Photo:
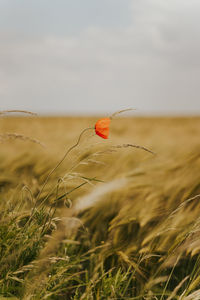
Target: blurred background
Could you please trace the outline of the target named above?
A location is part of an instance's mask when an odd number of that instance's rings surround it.
[[[110,113],[122,109],[130,107],[137,108],[137,115],[199,115],[200,108],[200,0],[194,0],[87,0],[28,0],[0,0],[0,109],[27,109],[41,114],[60,115],[86,115]]]

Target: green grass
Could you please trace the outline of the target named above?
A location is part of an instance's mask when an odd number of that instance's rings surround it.
[[[188,300],[200,299],[200,219],[199,215],[200,209],[200,118],[150,119],[123,119],[113,122],[110,140],[106,141],[90,134],[85,136],[78,147],[72,151],[62,164],[50,177],[44,190],[40,192],[49,173],[59,161],[67,148],[75,144],[81,130],[92,125],[95,119],[68,118],[1,118],[0,123],[2,132],[14,132],[35,138],[46,144],[45,149],[28,141],[12,140],[2,144],[0,154],[0,299],[77,299],[157,299],[161,300],[180,299]],[[126,143],[136,143],[149,148],[156,152],[156,157],[139,149],[116,148],[112,146]],[[66,132],[66,128],[73,128],[73,131]]]

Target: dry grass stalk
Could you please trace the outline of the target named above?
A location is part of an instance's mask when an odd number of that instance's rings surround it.
[[[150,153],[154,155],[155,155],[157,154],[147,148],[139,145],[131,144],[121,144],[123,145],[117,145],[112,147],[115,148],[126,148],[130,147],[140,149]]]
[[[200,298],[200,289],[199,289],[195,291],[189,295],[185,297],[181,297],[178,299],[183,300],[199,300]]]
[[[173,300],[177,294],[178,291],[182,286],[189,278],[189,276],[186,276],[176,287],[172,293],[167,299],[168,300]]]
[[[38,114],[29,111],[23,110],[3,110],[5,111],[0,111],[0,115],[3,115],[11,113],[20,113],[27,114],[35,116]]]
[[[132,111],[136,110],[137,109],[128,108],[130,109],[126,109],[118,111],[114,113],[110,116],[110,119],[114,119],[116,117],[120,114],[125,112]]]
[[[5,134],[0,134],[0,142],[6,141],[9,140],[14,140],[18,139],[20,140],[32,142],[41,145],[39,146],[45,147],[45,145],[38,140],[33,138],[31,138],[22,134],[12,133],[3,133]]]

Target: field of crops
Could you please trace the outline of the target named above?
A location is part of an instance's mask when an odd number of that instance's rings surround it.
[[[21,299],[25,300],[46,299],[84,300],[129,299],[189,300],[200,299],[200,117],[188,118],[116,118],[111,121],[109,139],[105,140],[95,134],[94,130],[87,131],[82,136],[79,144],[70,152],[59,166],[55,167],[69,148],[76,144],[80,134],[86,127],[93,127],[98,118],[62,117],[0,117],[0,299]],[[139,145],[154,151],[155,155],[130,145]]]

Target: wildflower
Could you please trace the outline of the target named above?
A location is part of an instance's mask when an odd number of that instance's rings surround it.
[[[95,126],[95,130],[96,134],[105,139],[108,139],[109,131],[109,127],[111,119],[109,118],[101,118],[103,119],[99,119],[96,123]]]

